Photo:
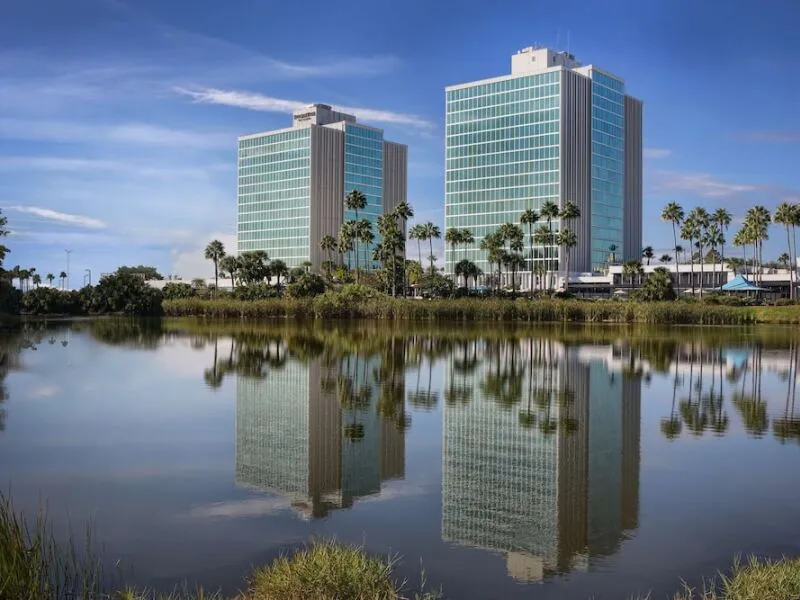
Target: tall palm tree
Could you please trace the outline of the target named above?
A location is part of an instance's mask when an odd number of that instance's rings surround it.
[[[484,236],[480,243],[480,250],[487,252],[487,261],[489,265],[489,269],[490,275],[492,270],[491,267],[494,263],[498,265],[498,270],[497,289],[499,290],[500,285],[502,261],[502,249],[503,241],[501,237],[497,232],[493,232]]]
[[[691,222],[695,226],[691,229],[695,234],[694,238],[697,242],[700,256],[700,297],[702,300],[704,285],[704,251],[705,234],[710,224],[710,216],[704,207],[694,207],[687,216],[687,222]]]
[[[346,221],[341,225],[337,243],[338,241],[338,248],[340,253],[347,256],[347,265],[349,271],[351,267],[351,254],[354,249],[354,241],[356,236],[355,225],[356,221]],[[356,253],[356,269],[358,269],[358,257]]]
[[[356,222],[356,237],[359,243],[364,244],[368,253],[369,248],[375,237],[372,227],[372,222],[368,219],[364,218]],[[369,271],[372,269],[367,267],[367,256],[365,256],[365,270]],[[356,276],[358,281],[360,277],[357,270]]]
[[[279,259],[273,259],[269,264],[269,272],[277,277],[276,286],[278,290],[280,290],[281,284],[281,277],[288,276],[289,272],[288,267],[284,261]]]
[[[337,240],[331,235],[324,235],[320,241],[320,249],[327,254],[327,268],[326,270],[328,279],[331,279],[331,273],[332,255],[337,247]]]
[[[61,280],[61,285],[62,289],[64,289],[66,282],[67,274],[65,271],[61,271],[59,275],[59,279]]]
[[[223,243],[220,241],[215,239],[208,244],[205,249],[204,255],[207,260],[211,260],[214,264],[215,284],[215,294],[216,296],[218,285],[218,272],[219,262],[225,255],[225,251]]]
[[[539,218],[539,214],[531,208],[527,208],[520,217],[520,223],[527,226],[528,230],[529,244],[529,269],[531,273],[531,283],[530,296],[533,297],[533,282],[534,248],[534,240],[533,229]]]
[[[675,259],[676,265],[679,263],[677,247],[678,247],[677,228],[683,221],[684,217],[684,210],[677,202],[671,202],[662,210],[661,219],[666,222],[671,222],[673,231],[675,254]]]
[[[711,214],[711,223],[717,227],[721,235],[720,252],[720,262],[723,266],[725,263],[725,236],[732,221],[732,216],[728,210],[724,208],[718,208]]]
[[[38,288],[41,283],[41,275],[37,273],[34,273],[32,277],[32,281],[35,287]]]
[[[559,245],[565,248],[566,271],[565,286],[565,292],[569,291],[568,290],[570,270],[571,249],[577,245],[577,233],[568,228],[563,228],[559,233],[558,239]]]
[[[414,209],[407,201],[402,201],[393,209],[392,214],[398,223],[398,228],[401,234],[398,250],[402,252],[403,260],[405,260],[406,250],[405,244],[407,233],[407,221],[414,216]],[[402,280],[403,296],[405,297],[407,287],[405,277],[406,269],[402,269]]]
[[[511,273],[512,291],[512,296],[516,297],[516,275],[517,271],[525,266],[525,261],[522,255],[518,252],[507,252],[509,253],[504,253],[502,259],[503,263]],[[522,242],[520,241],[514,241],[513,245],[521,250]]]
[[[739,247],[743,248],[743,264],[745,276],[747,273],[747,239],[745,230],[742,227],[734,236],[732,242],[735,247]]]
[[[642,251],[642,255],[647,261],[647,266],[650,266],[650,262],[654,257],[655,256],[653,247],[651,246],[646,246]]]
[[[667,254],[662,254],[659,258],[659,262],[664,263],[666,264],[671,262],[673,257],[671,255]]]
[[[345,208],[348,210],[354,211],[355,216],[352,220],[357,223],[359,220],[358,210],[364,210],[367,206],[367,198],[359,189],[354,189],[346,195],[344,202]],[[358,263],[359,259],[358,255],[359,251],[358,238],[357,232],[354,237],[356,258],[356,276],[358,280]]]
[[[421,242],[425,238],[425,228],[423,224],[416,224],[410,229],[409,234],[409,239],[416,240],[418,245],[418,261],[422,267]]]
[[[540,216],[547,221],[547,225],[549,233],[548,246],[546,252],[546,258],[550,264],[548,264],[548,269],[551,271],[555,270],[552,264],[552,257],[548,255],[551,253],[554,240],[552,229],[552,221],[559,217],[560,212],[558,204],[552,201],[546,201],[541,207],[540,212]],[[557,270],[557,265],[555,267]]]
[[[424,224],[424,238],[427,239],[430,245],[430,271],[432,275],[434,272],[434,267],[433,263],[434,259],[432,244],[432,239],[440,239],[442,235],[439,227],[430,221]]]
[[[463,242],[464,235],[462,229],[451,227],[446,229],[445,234],[445,241],[451,248],[451,260],[454,266],[456,262],[456,252],[457,246]]]
[[[761,280],[760,274],[763,261],[763,242],[769,239],[768,228],[771,221],[771,213],[763,206],[759,205],[753,207],[748,210],[745,220],[746,226],[750,229],[750,233],[753,241],[758,265],[758,281]]]
[[[789,202],[783,202],[777,208],[774,214],[774,221],[778,224],[783,225],[785,229],[787,237],[788,261],[789,265],[793,264],[795,259],[793,247],[793,229],[795,222],[797,207]],[[795,294],[794,275],[795,268],[790,269],[790,298],[794,299]]]
[[[700,235],[700,230],[698,225],[692,220],[687,217],[684,221],[682,225],[680,234],[682,239],[689,241],[691,284],[692,293],[694,293],[695,282],[694,281],[694,258],[692,254],[692,249],[695,241]]]
[[[227,273],[230,275],[231,279],[232,288],[235,288],[236,277],[240,262],[237,256],[231,255],[225,255],[219,262],[219,269],[222,274]]]
[[[717,252],[717,248],[724,244],[724,237],[719,227],[716,223],[712,223],[711,226],[706,229],[705,233],[702,237],[702,244],[706,247],[710,248],[710,253],[713,253],[713,257],[712,261],[714,277],[713,280],[715,285],[720,285],[718,276],[716,278],[716,270],[717,258],[719,255]],[[700,258],[704,260],[705,256]]]

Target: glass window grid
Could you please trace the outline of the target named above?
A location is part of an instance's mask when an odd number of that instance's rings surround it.
[[[367,202],[365,209],[358,211],[358,219],[368,219],[373,225],[374,241],[369,249],[358,243],[359,256],[358,263],[361,268],[365,268],[365,258],[367,259],[366,268],[375,268],[379,266],[371,260],[372,249],[381,241],[375,225],[377,218],[383,213],[383,133],[351,124],[345,124],[345,169],[344,178],[345,196],[356,188],[365,195]],[[356,262],[355,250],[344,257],[346,262],[355,268]],[[344,220],[355,220],[356,212],[344,209]]]

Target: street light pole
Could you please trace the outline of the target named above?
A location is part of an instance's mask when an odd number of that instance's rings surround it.
[[[66,287],[69,291],[70,287],[69,283],[70,273],[70,256],[72,252],[72,250],[70,249],[65,249],[66,256],[67,260],[67,268],[66,272],[67,274]]]
[[[91,286],[92,279],[91,276],[91,269],[85,269],[84,285],[86,285],[86,281],[88,277],[88,285]]]

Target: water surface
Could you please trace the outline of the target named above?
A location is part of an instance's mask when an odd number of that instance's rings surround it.
[[[126,583],[169,589],[182,580],[237,591],[251,567],[316,537],[363,544],[368,551],[401,555],[398,574],[416,584],[423,565],[428,582],[453,598],[623,598],[652,590],[657,598],[728,566],[737,553],[800,554],[800,407],[795,411],[799,340],[785,329],[624,329],[604,327],[504,328],[498,325],[439,327],[380,323],[342,324],[203,325],[197,322],[96,320],[7,328],[2,337],[4,401],[0,406],[0,489],[11,490],[17,507],[30,512],[45,502],[58,532],[81,531],[90,522],[112,572]]]

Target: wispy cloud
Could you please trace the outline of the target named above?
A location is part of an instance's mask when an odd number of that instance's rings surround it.
[[[800,131],[796,130],[757,130],[744,132],[738,136],[742,138],[751,141],[764,142],[789,143],[800,142]]]
[[[752,192],[758,189],[757,185],[730,182],[719,179],[705,173],[685,173],[669,171],[657,171],[654,175],[651,187],[651,192],[656,194],[680,192],[705,198],[716,198],[727,197],[743,193]]]
[[[98,219],[85,216],[61,212],[50,209],[32,206],[13,206],[9,208],[15,211],[32,215],[50,221],[93,229],[102,229],[106,227],[106,223]]]
[[[191,97],[196,103],[223,105],[259,111],[270,112],[290,113],[309,104],[307,101],[277,98],[251,92],[210,88],[192,88],[176,87],[175,92]],[[434,128],[434,123],[416,115],[368,108],[337,106],[337,110],[352,114],[367,121],[407,125],[426,130]]]
[[[223,164],[212,164],[205,167],[170,166],[157,166],[148,163],[120,160],[42,156],[2,156],[0,160],[0,170],[58,171],[71,173],[78,171],[97,173],[101,172],[122,174],[126,174],[140,178],[190,178],[203,179],[207,178],[210,172],[218,172],[228,170],[233,171],[234,166]]]
[[[670,157],[672,155],[672,151],[668,149],[660,148],[644,148],[643,155],[645,159],[661,159]]]
[[[143,123],[109,124],[57,120],[0,118],[0,139],[55,142],[60,143],[97,143],[134,144],[143,146],[197,148],[217,148],[232,147],[236,136],[233,132],[217,132],[187,131]]]

